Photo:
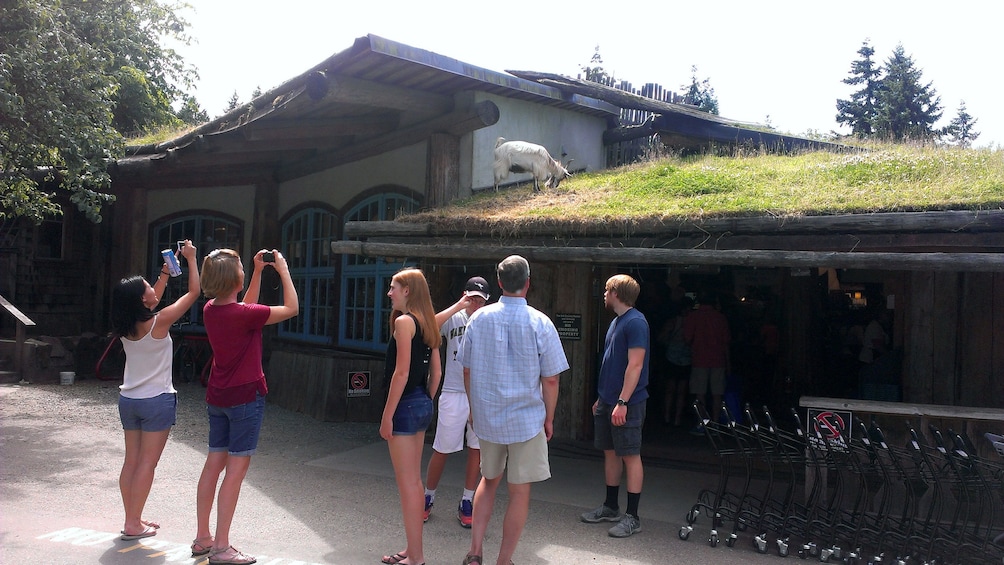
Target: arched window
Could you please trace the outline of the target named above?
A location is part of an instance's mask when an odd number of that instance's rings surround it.
[[[378,350],[383,349],[388,341],[389,301],[386,296],[391,277],[406,264],[403,257],[400,262],[357,255],[344,255],[343,260],[341,294],[341,312],[339,327],[339,338],[342,345]],[[368,198],[350,211],[344,221],[386,221],[395,219],[399,214],[412,212],[417,206],[416,200],[401,194],[385,193]]]
[[[337,236],[338,224],[336,214],[324,209],[314,207],[299,211],[284,223],[282,229],[282,250],[287,262],[292,280],[297,290],[300,306],[299,315],[279,324],[279,335],[283,337],[329,343],[334,335],[333,313],[334,303],[335,268],[329,243]]]
[[[216,215],[199,214],[176,217],[153,225],[150,241],[151,247],[148,253],[152,263],[150,271],[155,279],[163,263],[160,252],[164,249],[178,250],[177,242],[190,239],[197,248],[199,265],[205,255],[216,249],[228,248],[240,251],[240,245],[243,237],[241,224],[235,220]],[[162,304],[172,304],[187,288],[187,275],[184,274],[169,281]],[[189,311],[188,319],[181,320],[202,326],[202,307],[205,302],[204,298],[197,301]],[[187,265],[182,261],[183,272],[187,272]]]

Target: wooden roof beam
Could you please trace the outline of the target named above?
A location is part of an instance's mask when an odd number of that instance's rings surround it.
[[[354,104],[366,107],[386,108],[418,114],[442,114],[453,110],[454,101],[451,97],[340,75],[330,75],[319,71],[310,74],[306,79],[305,96],[298,96],[284,106],[283,111],[295,112],[306,110],[317,104]]]
[[[252,141],[280,141],[302,139],[320,139],[338,136],[365,135],[380,135],[393,131],[400,124],[400,115],[396,111],[374,116],[333,118],[270,119],[251,123],[240,129],[245,140]]]

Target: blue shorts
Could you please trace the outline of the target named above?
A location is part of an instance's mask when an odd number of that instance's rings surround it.
[[[642,436],[642,428],[645,418],[647,400],[627,406],[626,423],[622,426],[614,426],[611,422],[611,414],[613,406],[600,401],[594,416],[594,446],[598,449],[606,451],[613,450],[617,456],[640,455]]]
[[[252,456],[256,450],[264,413],[265,397],[259,394],[254,401],[231,407],[222,407],[207,405],[209,419],[209,452],[215,452],[227,451],[232,456]]]
[[[393,428],[393,435],[414,435],[419,432],[425,432],[431,424],[433,412],[433,403],[431,399],[422,387],[416,387],[409,393],[405,395],[399,400],[398,405],[392,418]]]
[[[156,432],[170,429],[176,423],[177,397],[176,393],[164,393],[155,397],[140,399],[130,398],[120,395],[118,404],[120,419],[124,430],[139,430],[145,432]]]

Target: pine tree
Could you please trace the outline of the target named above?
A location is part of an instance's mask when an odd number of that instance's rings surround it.
[[[228,101],[227,105],[224,110],[224,113],[228,113],[233,110],[237,108],[241,105],[241,101],[235,89]]]
[[[968,148],[981,134],[973,129],[978,120],[968,113],[964,99],[962,100],[957,111],[957,115],[944,130],[943,134],[949,138],[949,142],[963,148]]]
[[[715,115],[719,115],[719,107],[717,98],[715,94],[714,88],[710,86],[708,77],[702,81],[698,81],[697,74],[697,68],[694,64],[691,68],[692,74],[690,85],[681,85],[681,89],[685,91],[683,103],[696,106],[701,110]]]
[[[913,59],[906,54],[902,45],[898,45],[885,64],[885,77],[881,79],[877,95],[877,114],[874,126],[875,134],[883,138],[898,141],[913,139],[929,139],[937,135],[932,125],[942,116],[940,99],[931,83],[921,84],[922,71],[915,67]]]
[[[602,57],[600,54],[600,47],[597,45],[588,65],[581,66],[581,70],[585,80],[606,85],[610,84],[612,77],[604,70]]]
[[[838,99],[836,122],[849,125],[852,129],[852,134],[861,137],[866,137],[874,133],[874,124],[877,114],[876,101],[881,71],[875,64],[872,58],[874,51],[867,38],[857,52],[862,58],[852,62],[850,76],[841,81],[852,86],[860,86],[860,89],[852,94],[849,100]]]

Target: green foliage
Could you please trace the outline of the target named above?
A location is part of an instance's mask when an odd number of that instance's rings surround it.
[[[203,109],[194,97],[186,94],[183,99],[183,103],[176,116],[185,124],[190,125],[200,125],[211,120],[205,109]]]
[[[850,76],[842,80],[845,84],[861,87],[852,94],[849,100],[838,99],[836,122],[848,125],[852,128],[852,134],[859,137],[866,137],[874,133],[873,125],[877,117],[877,94],[881,72],[876,66],[873,60],[874,50],[866,39],[857,52],[862,58],[852,62]]]
[[[225,114],[230,112],[241,106],[241,102],[238,94],[235,90],[228,101],[227,105],[224,110]]]
[[[948,142],[960,147],[967,148],[980,136],[980,132],[974,130],[975,125],[978,120],[968,113],[964,99],[958,108],[956,117],[952,119],[948,126],[944,127],[943,135],[949,137]]]
[[[155,0],[6,0],[0,4],[0,218],[25,217],[38,221],[60,213],[52,189],[69,191],[71,200],[91,221],[100,222],[102,206],[115,198],[107,193],[110,183],[106,162],[124,153],[123,135],[116,126],[132,131],[155,127],[174,120],[168,106],[180,93],[179,85],[190,86],[194,71],[187,70],[177,53],[161,47],[158,41],[167,35],[184,41],[185,22],[174,15],[184,4],[167,5]]]
[[[685,91],[683,103],[695,106],[700,110],[715,115],[719,115],[719,104],[714,89],[710,85],[709,79],[707,78],[700,82],[697,77],[697,67],[695,65],[691,67],[692,75],[690,85],[681,85],[681,89]]]
[[[922,71],[914,66],[912,58],[906,55],[902,45],[898,45],[884,66],[885,74],[881,81],[877,97],[877,106],[878,110],[874,126],[876,135],[886,139],[897,141],[912,139],[930,139],[936,136],[933,125],[942,115],[940,101],[931,83],[922,84]]]

